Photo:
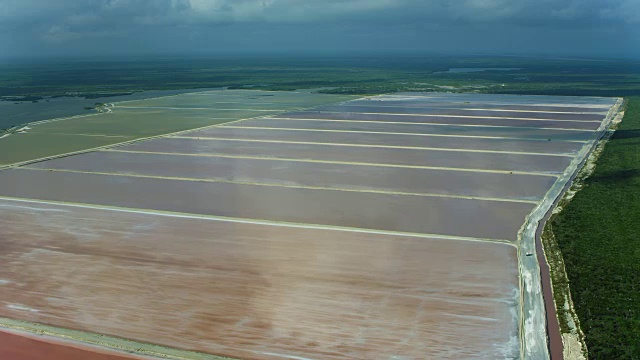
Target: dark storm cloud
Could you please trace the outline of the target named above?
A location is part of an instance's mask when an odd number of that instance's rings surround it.
[[[82,0],[0,0],[0,50],[5,56],[18,55],[100,54],[208,52],[315,50],[403,50],[508,53],[538,53],[635,55],[637,50],[632,45],[640,40],[640,0],[355,0]]]

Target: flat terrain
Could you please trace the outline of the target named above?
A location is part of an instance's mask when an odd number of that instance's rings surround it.
[[[120,352],[110,351],[104,349],[69,343],[52,338],[40,337],[21,332],[15,332],[0,330],[0,358],[4,359],[19,360],[40,360],[44,359],[57,360],[79,360],[83,359],[98,360],[138,360],[149,359],[131,355],[125,355]]]
[[[516,249],[508,245],[324,230],[173,217],[6,201],[2,202],[3,238],[12,239],[3,255],[3,300],[2,315],[79,329],[230,356],[274,359],[294,356],[324,359],[390,357],[400,354],[410,358],[420,358],[426,353],[435,357],[487,355],[517,355],[509,341],[516,341],[517,327],[512,314],[517,307],[517,268]],[[464,343],[459,341],[460,330],[467,334]],[[24,223],[32,223],[27,233],[22,228]],[[16,308],[17,303],[34,311]]]
[[[64,96],[53,98],[41,99],[36,102],[28,101],[0,101],[0,112],[2,116],[0,119],[0,128],[5,128],[16,125],[39,121],[48,120],[54,118],[61,118],[95,113],[94,107],[98,104],[103,103],[111,103],[120,101],[150,98],[173,95],[188,92],[199,91],[191,89],[192,90],[176,90],[144,91],[133,93],[128,93],[115,96],[101,96],[86,98],[78,96]]]
[[[563,256],[574,305],[584,333],[590,359],[640,359],[640,267],[640,244],[638,240],[640,205],[640,154],[638,148],[640,133],[640,98],[633,97],[629,99],[624,119],[606,145],[591,176],[584,181],[584,186],[557,216],[552,220],[551,227]]]
[[[152,99],[147,99],[124,101],[103,108],[102,112],[42,121],[28,124],[30,128],[24,133],[16,134],[0,139],[0,166],[99,147],[232,121],[282,112],[287,110],[300,109],[353,98],[352,96],[340,95],[314,94],[309,91],[269,92],[245,90],[241,91],[225,90],[214,90],[194,93],[179,94]],[[176,103],[182,103],[181,107],[170,106]],[[29,106],[25,104],[12,106]]]
[[[56,60],[18,59],[14,61],[0,61],[0,97],[12,100],[16,97],[43,102],[42,97],[77,95],[95,98],[143,90],[212,88],[227,87],[261,90],[292,90],[326,87],[321,91],[342,94],[377,94],[401,91],[439,91],[559,95],[616,96],[640,95],[640,62],[636,59],[604,59],[510,56],[465,56],[458,54],[454,56],[400,53],[386,54],[373,52],[356,55],[316,54],[263,55],[186,57],[136,58],[88,59],[66,62]],[[472,71],[457,71],[464,68]]]
[[[291,119],[275,118],[268,121],[257,120],[244,122],[243,125],[251,128],[294,129],[312,131],[338,131],[405,134],[427,134],[439,136],[450,136],[484,138],[495,138],[556,141],[584,141],[592,138],[593,131],[574,129],[554,129],[531,127],[514,127],[494,126],[486,122],[482,124],[472,126],[459,124],[458,119],[451,119],[449,124],[433,124],[426,122],[421,123],[409,122],[402,122],[393,127],[386,121],[333,121],[309,119]]]
[[[250,359],[437,358],[496,358],[545,357],[543,347],[522,348],[523,326],[534,313],[524,309],[522,288],[519,232],[529,214],[544,200],[549,189],[560,184],[598,136],[600,127],[617,99],[408,93],[373,97],[302,111],[266,113],[259,117],[0,171],[0,237],[3,241],[0,254],[0,316],[99,333],[212,354]],[[209,110],[211,98],[204,93],[187,97],[184,105],[173,98],[115,104],[146,118],[156,110],[185,111],[186,118]],[[257,106],[249,102],[225,110],[246,111]],[[454,110],[460,103],[477,110]],[[406,121],[394,122],[395,116],[406,116]],[[536,330],[543,340],[544,327]],[[440,123],[431,123],[436,113]]]

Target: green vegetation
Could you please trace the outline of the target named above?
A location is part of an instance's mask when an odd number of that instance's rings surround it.
[[[9,64],[0,64],[0,98],[11,99],[37,100],[45,97],[72,96],[94,97],[124,94],[144,90],[211,88],[225,86],[235,89],[285,90],[325,88],[322,92],[341,94],[375,94],[405,90],[434,91],[477,91],[493,93],[510,93],[613,96],[640,95],[640,65],[639,61],[619,60],[557,59],[517,57],[459,57],[404,55],[382,56],[373,54],[347,57],[311,56],[286,57],[282,56],[193,58],[168,58],[159,60],[113,61],[82,61],[58,63],[30,63],[26,61]],[[468,73],[446,73],[449,68],[517,68],[512,71],[487,71]]]
[[[82,150],[98,147],[134,139],[134,137],[109,137],[57,134],[35,133],[26,133],[13,135],[0,140],[0,165],[14,163]]]
[[[243,118],[260,115],[255,113],[238,111],[224,112],[201,110],[194,111],[184,110],[148,109],[120,109],[116,107],[113,112],[74,118],[66,120],[50,122],[34,126],[29,132],[45,134],[49,133],[54,134],[58,133],[73,134],[134,136],[139,137],[151,136],[185,130]]]
[[[584,186],[557,216],[551,222],[552,229],[564,259],[575,308],[585,335],[590,359],[640,359],[640,237],[640,133],[640,97],[633,97],[629,99],[624,119],[604,149],[592,175],[584,180]]]

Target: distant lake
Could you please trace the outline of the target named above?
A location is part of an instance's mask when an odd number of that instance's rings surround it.
[[[0,129],[36,121],[77,115],[94,113],[94,110],[86,110],[83,108],[93,106],[97,103],[107,103],[128,100],[133,100],[165,96],[183,93],[210,90],[212,89],[183,89],[181,90],[170,90],[142,91],[127,95],[89,99],[81,97],[63,97],[38,100],[36,103],[29,101],[15,102],[17,101],[0,101]]]
[[[522,68],[450,68],[449,70],[440,72],[435,72],[435,74],[454,73],[470,73],[488,71],[507,71],[522,70]]]

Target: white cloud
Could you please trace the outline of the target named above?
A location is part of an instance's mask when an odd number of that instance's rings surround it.
[[[0,0],[0,28],[5,33],[34,33],[42,39],[52,42],[75,41],[82,37],[89,38],[108,36],[115,33],[126,34],[135,37],[141,28],[170,28],[178,26],[189,28],[189,32],[196,33],[203,27],[239,23],[250,24],[257,29],[261,26],[280,25],[294,25],[342,24],[375,28],[417,26],[429,26],[443,28],[458,28],[471,24],[499,26],[509,29],[525,26],[544,29],[555,28],[572,28],[614,27],[620,24],[640,24],[640,0]]]
[[[62,26],[58,25],[52,25],[43,36],[44,39],[51,42],[61,42],[73,40],[80,38],[82,34],[71,32],[69,31]]]
[[[398,17],[417,17],[445,21],[460,19],[473,22],[496,21],[519,19],[526,19],[539,21],[574,20],[583,17],[594,19],[615,18],[625,21],[637,21],[640,14],[640,1],[636,0],[81,0],[0,0],[0,18],[16,22],[37,18],[45,20],[49,18],[52,23],[72,22],[79,17],[90,16],[107,19],[120,15],[124,20],[143,19],[146,24],[161,23],[276,22],[309,22],[346,20],[355,21],[373,14],[381,18]]]
[[[640,1],[636,0],[623,0],[621,1],[616,1],[612,2],[611,6],[600,10],[600,14],[604,17],[609,18],[615,20],[623,21],[627,23],[634,24],[640,23]]]

